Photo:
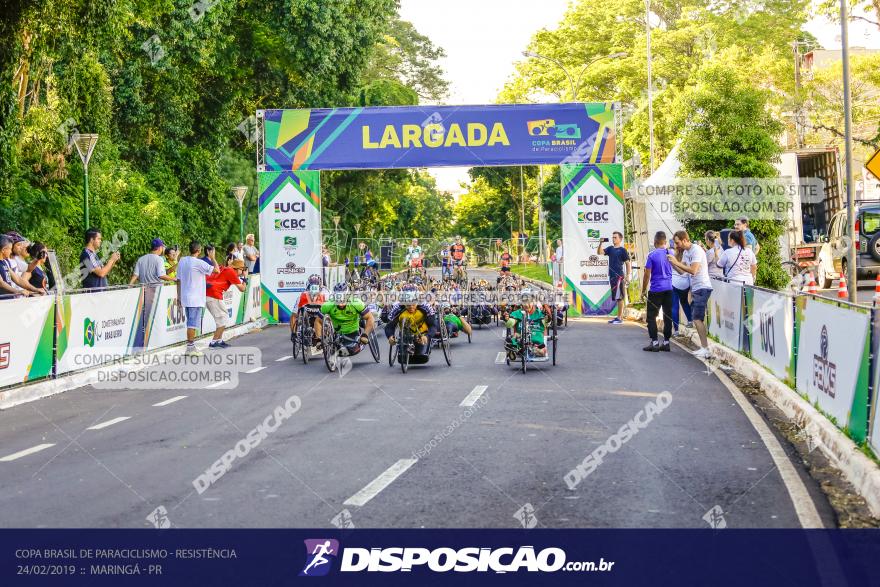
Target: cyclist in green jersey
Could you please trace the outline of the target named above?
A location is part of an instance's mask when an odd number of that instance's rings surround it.
[[[471,334],[472,330],[471,326],[464,317],[456,314],[452,312],[451,308],[445,307],[443,310],[443,318],[446,323],[449,334],[451,338],[457,337],[459,333],[463,331],[467,334]]]
[[[351,297],[345,282],[336,285],[331,300],[321,305],[321,314],[329,317],[336,332],[341,335],[343,347],[347,350],[349,355],[357,354],[361,350],[362,346],[368,343],[368,334],[374,329],[374,316],[361,299]],[[364,327],[362,332],[359,323],[364,320]]]
[[[530,290],[526,289],[521,291],[522,307],[511,312],[506,325],[512,332],[511,344],[519,347],[520,323],[525,318],[532,326],[530,342],[534,347],[534,355],[544,357],[546,353],[545,337],[547,324],[549,320],[548,314],[540,307],[535,304],[534,294]]]

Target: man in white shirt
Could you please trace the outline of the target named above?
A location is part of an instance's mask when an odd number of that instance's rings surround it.
[[[201,326],[202,313],[206,305],[206,277],[215,272],[219,272],[219,267],[216,260],[214,251],[207,254],[213,265],[208,264],[200,258],[202,246],[198,241],[192,241],[189,246],[190,255],[181,259],[178,263],[176,273],[178,280],[178,298],[185,311],[187,327],[187,345],[186,354],[192,356],[202,356],[195,348],[195,340],[196,332]]]
[[[255,247],[255,239],[254,234],[247,234],[245,240],[245,244],[242,250],[244,259],[243,259],[246,265],[248,273],[253,273],[256,262],[260,255],[259,249]]]
[[[674,233],[674,241],[676,249],[684,254],[681,263],[672,255],[668,255],[671,264],[679,271],[690,274],[692,303],[691,304],[692,320],[700,338],[701,348],[693,353],[697,358],[706,359],[712,357],[708,348],[707,329],[705,323],[705,316],[709,298],[712,292],[712,286],[708,271],[708,265],[705,251],[697,243],[692,243],[687,232],[683,230]]]

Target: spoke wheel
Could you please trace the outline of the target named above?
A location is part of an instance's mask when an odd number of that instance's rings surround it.
[[[451,366],[451,351],[449,333],[445,320],[441,320],[440,327],[440,345],[444,355],[445,360],[448,366]]]
[[[527,365],[528,345],[531,343],[529,338],[530,334],[528,327],[528,317],[523,309],[523,318],[520,323],[520,336],[521,358],[521,369],[524,374],[527,370]]]
[[[334,372],[337,368],[338,354],[336,346],[336,336],[330,319],[325,317],[322,324],[322,336],[323,354],[326,366],[330,372]]]
[[[557,354],[557,347],[558,331],[555,319],[553,325],[551,338],[552,350],[552,365],[556,366],[557,362],[556,360]]]
[[[372,355],[376,363],[380,363],[381,359],[379,343],[378,339],[374,331],[368,335],[368,344]]]
[[[292,342],[292,355],[295,360],[298,356],[300,344],[301,326],[301,316],[298,316],[297,320],[297,324],[294,333],[294,338]]]
[[[314,337],[314,329],[309,326],[302,329],[300,337],[300,341],[302,353],[302,360],[304,364],[308,364],[311,358],[312,351],[311,348],[311,344]]]
[[[402,372],[407,373],[409,365],[410,353],[412,346],[414,342],[412,333],[410,329],[408,321],[404,320],[399,323],[398,330],[398,345],[400,356],[398,357]]]

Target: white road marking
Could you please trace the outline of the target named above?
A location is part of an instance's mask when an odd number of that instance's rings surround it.
[[[280,362],[293,358],[292,355],[287,355],[289,356],[283,356],[275,360],[275,362]]]
[[[489,387],[485,385],[474,386],[474,388],[459,405],[465,407],[473,406],[479,398]]]
[[[229,383],[231,381],[227,380],[222,380],[206,386],[206,389],[210,389],[219,387]]]
[[[351,497],[346,500],[342,505],[355,506],[363,506],[367,503],[393,482],[397,478],[417,462],[417,459],[401,459],[394,464],[361,490]]]
[[[130,417],[118,417],[87,428],[87,430],[99,430],[113,425],[120,422],[130,419]]]
[[[244,373],[249,374],[253,374],[261,371],[267,368],[266,366],[260,366],[262,367],[257,367],[253,369],[245,371]]]
[[[189,396],[183,395],[179,395],[181,396],[176,396],[155,404],[153,404],[153,407],[160,407],[165,406],[188,397]]]
[[[15,460],[46,449],[56,445],[53,443],[46,443],[44,444],[40,444],[35,446],[9,455],[4,457],[0,458],[0,462],[7,462]]]
[[[505,359],[506,357],[505,352],[501,351],[500,350],[497,354],[495,361],[495,364],[506,364],[506,360]]]
[[[356,420],[360,422],[373,422],[378,421],[378,419],[370,418],[357,418]]]

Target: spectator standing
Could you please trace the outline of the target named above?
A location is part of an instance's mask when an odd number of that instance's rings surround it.
[[[230,346],[222,338],[229,319],[229,313],[224,298],[224,294],[229,287],[235,285],[243,294],[246,288],[241,278],[245,269],[245,263],[238,259],[227,258],[226,266],[206,278],[207,289],[206,294],[206,308],[215,320],[216,326],[212,340],[209,344],[209,348],[226,348]]]
[[[557,281],[564,279],[564,257],[563,241],[561,238],[557,240],[557,247],[555,251],[556,274],[555,276]]]
[[[331,257],[328,249],[326,245],[322,245],[322,284],[326,285],[328,282],[328,274],[327,276],[328,268],[331,263]]]
[[[255,239],[254,234],[247,234],[245,240],[245,244],[243,248],[243,252],[244,262],[249,273],[254,273],[256,265],[260,256],[260,252],[255,245]]]
[[[44,243],[38,242],[34,242],[28,249],[28,253],[32,260],[30,266],[31,268],[29,280],[30,285],[48,294],[48,278],[43,266],[48,258],[48,250]]]
[[[648,254],[645,262],[642,289],[642,297],[647,299],[647,326],[651,342],[644,350],[649,352],[670,351],[670,340],[672,333],[672,267],[667,257],[667,237],[664,231],[659,231],[655,234],[654,241],[655,249]],[[663,325],[663,342],[658,341],[657,318],[661,308],[664,316]]]
[[[627,294],[626,287],[629,281],[632,266],[628,251],[623,245],[623,234],[615,230],[612,235],[612,246],[604,248],[607,238],[601,239],[598,250],[598,255],[608,255],[609,280],[611,289],[611,299],[617,302],[618,315],[611,320],[608,324],[622,324],[622,319],[625,311]]]
[[[119,252],[115,251],[111,254],[106,265],[100,259],[97,254],[102,242],[102,233],[96,229],[91,228],[86,231],[85,238],[85,246],[80,256],[80,265],[81,273],[85,276],[82,283],[82,287],[88,289],[102,289],[108,287],[107,276],[120,258]]]
[[[21,295],[28,296],[33,294],[29,289],[23,289],[18,286],[15,280],[19,279],[12,269],[12,263],[11,259],[13,242],[11,238],[4,234],[0,236],[0,295]]]
[[[206,305],[206,277],[220,270],[212,253],[211,260],[211,265],[199,259],[202,249],[200,242],[194,241],[189,244],[190,255],[181,259],[177,266],[177,275],[179,287],[179,299],[185,311],[187,330],[187,343],[186,354],[192,356],[201,356],[201,353],[196,350],[195,343],[196,332],[201,326],[202,313]]]
[[[681,312],[683,312],[686,318],[688,327],[692,327],[692,310],[689,302],[690,282],[690,275],[680,271],[673,267],[672,272],[672,313],[673,335],[678,337]],[[670,252],[680,260],[682,254],[671,247]]]
[[[756,238],[750,229],[748,218],[742,217],[735,221],[734,230],[738,230],[743,232],[746,244],[746,248],[750,248],[756,257],[760,249],[760,246]]]
[[[709,230],[704,233],[704,238],[706,245],[706,250],[707,260],[710,277],[715,278],[723,278],[723,269],[717,264],[725,250],[721,245],[719,236],[714,230]]]
[[[165,261],[164,263],[165,275],[169,277],[173,280],[176,280],[176,273],[179,254],[179,248],[177,245],[173,245],[165,249]]]
[[[138,281],[144,285],[152,285],[161,284],[164,282],[175,282],[174,278],[167,275],[163,258],[165,250],[165,245],[161,238],[154,238],[151,243],[151,251],[138,259],[135,264],[129,284],[131,285]]]
[[[701,348],[692,353],[699,358],[706,359],[712,357],[708,347],[707,330],[705,323],[705,316],[708,302],[712,292],[712,287],[708,272],[706,252],[699,245],[690,241],[690,237],[686,231],[682,230],[675,233],[674,238],[676,250],[681,252],[683,260],[679,261],[673,254],[668,256],[673,267],[690,275],[691,282],[692,318],[700,339]]]
[[[234,254],[235,258],[239,259],[243,261],[245,260],[244,255],[243,248],[244,246],[242,242],[237,242],[235,250],[233,254]]]
[[[738,281],[748,285],[754,285],[757,268],[756,256],[751,249],[747,248],[744,233],[738,230],[729,232],[729,242],[730,246],[717,261],[717,265],[722,271],[724,277],[732,281]]]

